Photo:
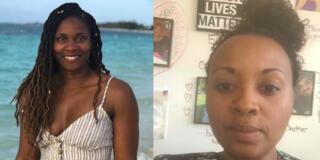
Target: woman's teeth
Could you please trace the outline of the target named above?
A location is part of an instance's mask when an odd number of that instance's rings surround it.
[[[64,58],[70,61],[73,61],[79,58],[79,56],[64,56]]]

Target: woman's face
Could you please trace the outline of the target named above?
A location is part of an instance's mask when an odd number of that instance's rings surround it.
[[[91,46],[90,33],[86,24],[82,22],[79,18],[75,17],[68,17],[62,21],[58,27],[55,35],[54,44],[54,54],[59,64],[61,69],[65,71],[70,71],[72,72],[81,70],[88,66],[88,58],[89,60]]]
[[[275,41],[267,37],[254,35],[239,35],[228,39],[217,49],[214,56],[211,60],[208,72],[207,95],[207,109],[209,116],[211,126],[217,139],[223,147],[226,154],[239,159],[241,158],[246,159],[260,157],[275,151],[275,146],[285,131],[293,106],[293,96],[292,73],[289,59],[283,48]]]

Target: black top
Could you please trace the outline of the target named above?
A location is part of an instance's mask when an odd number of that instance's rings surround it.
[[[195,153],[181,154],[171,155],[165,154],[159,155],[154,158],[154,160],[222,160],[222,156],[223,152],[205,152],[203,153]],[[288,154],[281,151],[277,151],[279,159],[280,160],[300,160],[292,156]]]

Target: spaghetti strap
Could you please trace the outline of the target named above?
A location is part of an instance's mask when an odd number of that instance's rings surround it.
[[[108,80],[105,88],[103,96],[102,101],[100,105],[101,107],[103,105],[105,100],[108,88],[110,83],[113,78],[113,76],[111,76]]]

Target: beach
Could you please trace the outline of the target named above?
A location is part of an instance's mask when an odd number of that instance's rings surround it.
[[[129,83],[135,93],[139,107],[139,124],[140,134],[138,159],[143,160],[148,159],[152,159],[152,144],[153,140],[152,135],[152,100],[152,88],[153,84],[152,73],[152,59],[153,43],[152,39],[153,35],[151,33],[121,30],[107,29],[102,29],[101,34],[103,45],[102,49],[103,55],[103,61],[106,66],[106,68],[110,70],[112,75]],[[40,39],[42,25],[20,25],[0,24],[0,154],[1,160],[10,160],[14,159],[18,148],[19,136],[19,129],[14,118],[15,104],[10,104],[11,100],[16,93],[18,87],[27,74],[32,68],[34,64]]]

